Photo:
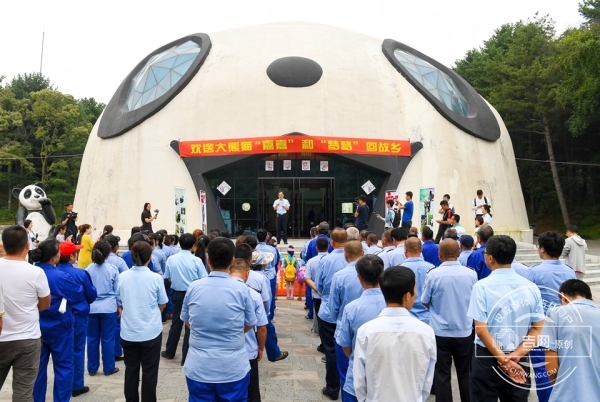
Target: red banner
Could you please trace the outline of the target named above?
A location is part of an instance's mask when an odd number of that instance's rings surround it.
[[[291,135],[285,136],[220,140],[194,141],[183,141],[179,143],[180,157],[195,157],[210,156],[267,154],[286,153],[326,153],[349,154],[380,155],[411,156],[410,147],[410,142],[406,140],[375,139],[357,138],[325,137]]]

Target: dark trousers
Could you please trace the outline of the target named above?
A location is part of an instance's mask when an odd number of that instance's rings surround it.
[[[473,355],[471,363],[470,386],[470,398],[471,402],[497,402],[498,398],[502,402],[506,401],[515,402],[527,402],[531,384],[531,380],[529,374],[526,378],[526,384],[515,384],[504,372],[498,365],[495,357],[485,348],[476,345],[476,350]],[[520,360],[521,366],[529,359],[525,357]],[[522,366],[528,374],[530,368]]]
[[[437,361],[435,367],[433,386],[436,392],[436,402],[452,402],[451,371],[452,361],[454,361],[460,393],[461,402],[469,402],[469,370],[472,356],[473,346],[473,333],[471,336],[458,338],[436,336],[437,354]]]
[[[171,284],[170,280],[166,279],[164,280],[164,284],[165,290],[167,295],[170,295],[171,285]],[[162,322],[166,322],[167,318],[167,308],[164,308],[161,313]]]
[[[368,228],[368,223],[367,225],[363,225],[357,226],[355,227],[360,231],[369,229]]]
[[[0,388],[1,390],[12,367],[12,373],[13,377],[12,388],[13,394],[12,399],[15,401],[31,401],[40,362],[40,352],[42,343],[41,338],[36,339],[29,339],[0,342]]]
[[[412,221],[402,221],[401,224],[401,228],[405,229],[407,232],[408,233],[412,226]]]
[[[283,239],[283,241],[287,243],[287,213],[283,214],[277,214],[276,223],[276,236],[279,240]],[[284,232],[283,233],[282,237],[279,237],[282,231]]]
[[[434,241],[436,243],[434,244],[439,244],[442,239],[443,241],[443,237],[444,233],[448,227],[448,225],[444,225],[440,224],[438,230],[437,234]]]
[[[319,316],[319,334],[324,348],[326,361],[326,388],[329,393],[334,396],[338,396],[340,388],[340,381],[336,358],[335,343],[334,335],[336,328],[336,324],[327,322],[323,320]]]
[[[248,387],[248,402],[260,402],[261,400],[259,382],[258,358],[249,360],[251,369],[250,372],[250,379]]]
[[[153,402],[157,401],[156,392],[162,340],[162,333],[155,338],[151,340],[140,342],[132,342],[122,339],[122,346],[124,353],[125,374],[124,387],[124,394],[127,402],[136,402],[140,401],[138,389],[139,385],[139,379],[140,365],[142,370],[142,380],[141,384],[142,402]]]
[[[184,298],[187,292],[183,291],[179,291],[173,290],[173,317],[166,345],[166,354],[169,358],[173,358],[175,356],[182,329],[185,327],[184,339],[182,349],[182,365],[184,364],[189,348],[189,343],[190,331],[188,327],[183,325],[184,324],[180,317]]]
[[[122,356],[123,354],[121,343],[120,331],[121,329],[121,323],[120,318],[116,318],[116,322],[114,340],[114,353],[115,357],[118,356]]]
[[[313,298],[314,317],[313,328],[313,332],[317,334],[318,336],[319,332],[319,321],[318,314],[320,307],[321,303],[321,299],[319,298]]]

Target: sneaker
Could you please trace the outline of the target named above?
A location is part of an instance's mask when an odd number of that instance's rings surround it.
[[[169,360],[175,359],[174,358],[174,356],[168,356],[166,350],[161,352],[161,357],[165,358]]]
[[[326,358],[324,357],[322,357],[321,360],[323,363],[326,363]]]
[[[310,315],[306,315],[304,318],[308,320],[312,320],[314,319],[308,316]]]
[[[323,395],[327,398],[331,400],[336,400],[338,399],[338,395],[333,395],[328,391],[326,387],[325,386],[322,390],[322,395]]]
[[[81,390],[76,390],[72,391],[72,397],[76,397],[85,393],[89,392],[89,390],[90,390],[88,386],[84,386]]]
[[[304,307],[305,308],[303,309],[308,311],[309,310],[308,306],[305,305]]]
[[[279,355],[273,362],[275,362],[286,359],[288,357],[289,353],[286,351],[281,351],[281,353]]]

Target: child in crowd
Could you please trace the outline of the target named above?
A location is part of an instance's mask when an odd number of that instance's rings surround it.
[[[286,283],[286,292],[288,300],[293,300],[294,283],[298,266],[298,261],[294,254],[295,251],[293,245],[289,245],[288,250],[287,249],[288,254],[283,260],[282,264],[284,271],[284,276]]]

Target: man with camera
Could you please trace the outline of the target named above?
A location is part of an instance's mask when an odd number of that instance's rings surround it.
[[[358,204],[354,204],[357,206],[355,214],[355,223],[354,221],[355,226],[359,231],[368,229],[368,217],[369,209],[366,203],[366,196],[361,194],[358,198]]]
[[[66,212],[63,212],[61,216],[61,223],[66,226],[65,240],[70,236],[75,236],[77,233],[77,213],[73,211],[73,203],[69,203],[65,205],[66,209]]]

